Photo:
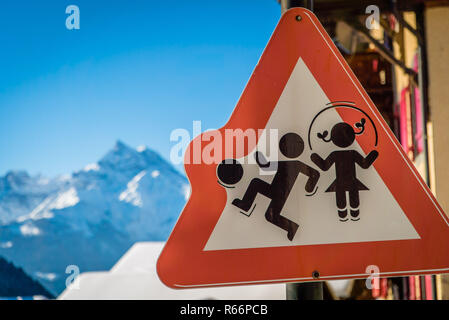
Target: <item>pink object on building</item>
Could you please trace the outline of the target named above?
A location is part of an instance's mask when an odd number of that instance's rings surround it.
[[[407,107],[407,102],[408,88],[409,87],[405,88],[401,91],[400,104],[400,141],[403,148],[407,154],[411,147],[408,142],[408,131],[407,120],[408,116]]]
[[[405,88],[401,90],[400,97],[400,141],[402,146],[406,153],[412,150],[414,144],[409,144],[408,119],[410,117],[407,105],[411,100],[412,98],[410,90],[410,85]],[[414,141],[416,142],[416,146],[415,146],[417,153],[421,153],[424,149],[424,139],[423,135],[424,131],[423,125],[423,113],[421,101],[419,88],[415,87],[413,93],[414,97],[415,129]],[[418,72],[418,65],[417,54],[414,58],[413,69]],[[409,107],[412,108],[412,105]]]
[[[421,101],[419,88],[416,87],[414,91],[415,101],[416,126],[415,139],[417,143],[417,149],[418,153],[421,153],[424,149],[424,139],[423,134],[424,130],[423,125],[423,113]],[[419,55],[415,54],[413,63],[413,67],[414,71],[418,72],[418,56]]]
[[[411,277],[408,277],[409,285],[409,300],[416,300],[416,291],[415,280],[413,276],[409,276]]]
[[[425,284],[426,300],[432,300],[436,299],[433,297],[433,285],[432,276],[430,275],[426,275],[425,278]]]

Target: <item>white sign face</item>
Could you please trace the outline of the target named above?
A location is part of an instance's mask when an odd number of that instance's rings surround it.
[[[272,175],[260,174],[259,166],[249,163],[249,158],[253,156],[257,149],[238,161],[243,165],[244,177],[232,188],[227,188],[227,204],[205,247],[205,250],[215,250],[338,243],[412,239],[420,239],[418,234],[372,165],[365,170],[356,164],[357,178],[370,189],[359,191],[359,214],[356,219],[349,215],[341,220],[336,205],[335,192],[324,192],[336,178],[334,166],[320,174],[316,191],[312,196],[308,195],[305,189],[308,177],[300,173],[282,210],[282,215],[300,226],[291,242],[287,237],[285,231],[265,219],[265,214],[271,200],[261,194],[257,195],[251,208],[253,210],[250,216],[232,204],[233,199],[242,198],[252,180],[257,177],[271,184],[276,172]],[[337,147],[332,143],[326,143],[316,136],[321,131],[330,130],[333,125],[343,121],[335,109],[330,109],[322,113],[315,121],[310,135],[313,151],[307,145],[309,127],[316,114],[331,103],[301,58],[299,60],[267,124],[266,129],[279,129],[279,138],[291,131],[301,136],[305,144],[304,152],[297,159],[314,168],[319,169],[311,160],[311,153],[316,152],[324,159]],[[352,145],[342,150],[357,150],[364,158],[366,155],[355,140]],[[276,150],[279,161],[289,160]],[[273,154],[268,146],[267,157]]]

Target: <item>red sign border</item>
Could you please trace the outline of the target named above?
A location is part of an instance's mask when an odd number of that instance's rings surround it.
[[[317,270],[320,275],[319,280],[362,278],[369,276],[365,270],[368,265],[379,266],[381,276],[399,276],[449,272],[449,221],[426,185],[363,88],[314,14],[302,7],[289,10],[283,15],[232,114],[226,125],[219,130],[224,137],[224,129],[264,128],[300,56],[331,101],[352,101],[372,117],[379,131],[379,157],[373,165],[419,234],[421,239],[260,248],[207,251],[203,250],[226,204],[226,191],[216,183],[216,164],[186,164],[185,168],[192,188],[192,193],[158,260],[157,271],[160,278],[167,286],[174,288],[188,288],[245,284],[318,281],[311,274]],[[186,153],[188,155],[195,144],[202,146],[201,135],[191,142]],[[356,140],[366,153],[368,144],[363,135]],[[338,111],[345,121],[354,121],[349,113]]]

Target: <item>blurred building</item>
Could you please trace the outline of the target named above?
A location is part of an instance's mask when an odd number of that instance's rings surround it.
[[[433,192],[447,214],[449,211],[449,170],[444,167],[449,161],[449,79],[449,1],[415,0],[374,0],[370,1],[340,0],[314,0],[313,5],[314,11],[326,29],[402,145],[405,151]],[[413,299],[449,299],[449,276],[423,276],[382,279],[378,280],[378,288],[367,295],[362,281],[355,282],[351,287],[350,298]],[[281,0],[281,6],[310,6],[310,1]],[[379,14],[376,22],[376,9]]]

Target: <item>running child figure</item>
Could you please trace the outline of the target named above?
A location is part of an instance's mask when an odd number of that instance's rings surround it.
[[[256,161],[261,168],[270,168],[274,164],[278,168],[271,184],[258,178],[252,179],[245,193],[241,199],[237,198],[232,201],[232,204],[244,211],[250,210],[258,193],[263,195],[271,200],[265,214],[266,220],[287,232],[287,238],[292,241],[299,227],[297,223],[282,215],[282,210],[299,175],[301,173],[309,177],[305,186],[305,191],[309,193],[313,192],[318,181],[320,175],[318,171],[302,162],[297,159],[302,153],[304,149],[304,143],[301,137],[295,133],[291,132],[286,134],[280,139],[279,146],[279,151],[288,159],[272,163],[268,162],[259,151],[255,153]]]

